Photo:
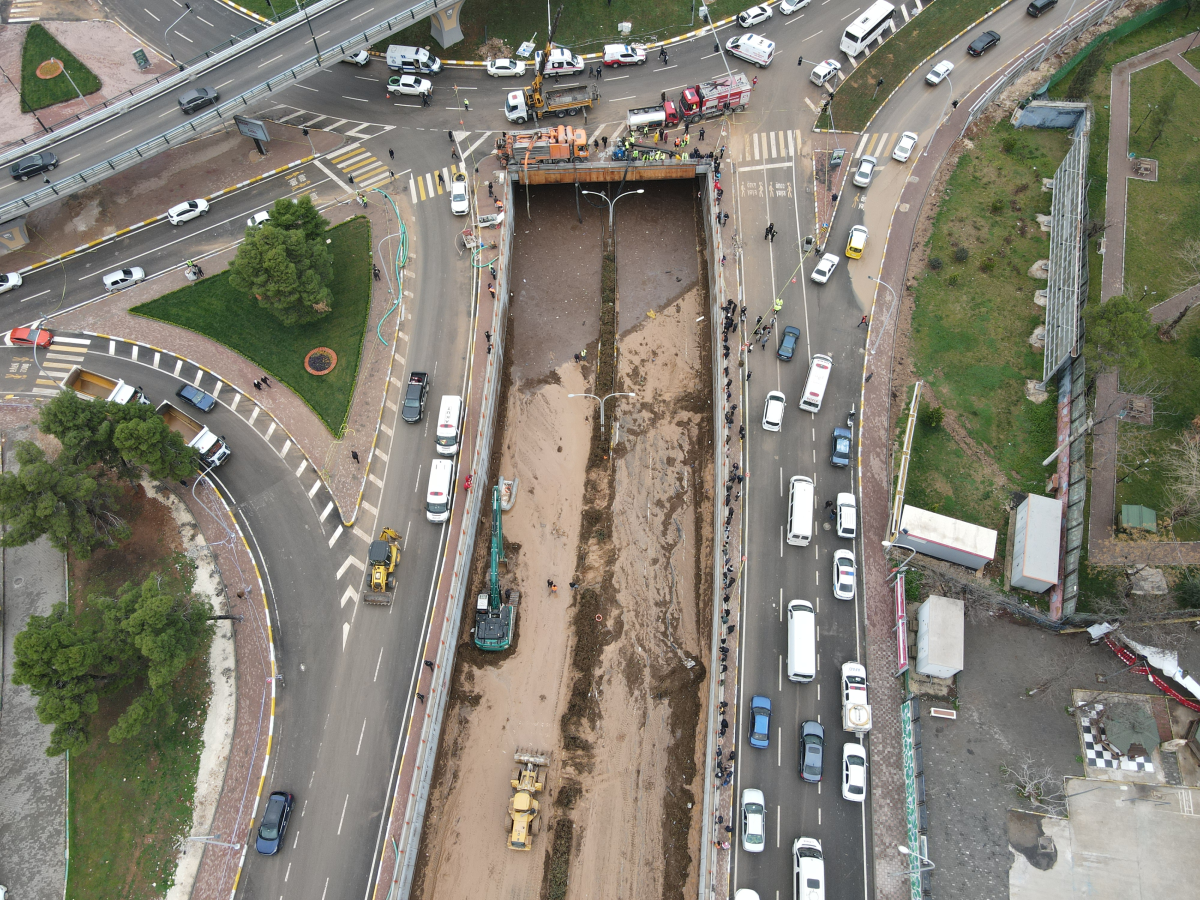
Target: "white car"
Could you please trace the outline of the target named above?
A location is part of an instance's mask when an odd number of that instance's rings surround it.
[[[421,78],[416,75],[408,74],[389,78],[387,89],[388,95],[397,94],[415,96],[432,93],[432,84],[430,80]]]
[[[840,72],[841,66],[836,60],[828,59],[819,63],[815,66],[810,74],[810,81],[818,86],[822,86],[827,82],[831,80]]]
[[[524,76],[526,69],[526,63],[508,58],[501,58],[488,61],[486,68],[487,74],[494,77]]]
[[[833,553],[833,592],[836,599],[843,600],[853,600],[855,596],[856,582],[856,568],[854,555],[851,551],[839,550]]]
[[[737,15],[737,21],[740,27],[745,28],[751,27],[766,21],[772,17],[773,13],[770,7],[764,4],[751,7]]]
[[[919,139],[918,135],[913,132],[904,132],[892,153],[892,158],[899,162],[905,162],[909,159],[917,144]]]
[[[552,49],[543,69],[544,76],[574,74],[584,71],[585,67],[583,58],[566,48],[556,48]],[[540,66],[544,51],[537,51],[534,57],[534,67]]]
[[[826,284],[840,261],[839,257],[831,253],[826,253],[821,258],[811,274],[811,280],[820,284]]]
[[[467,179],[466,175],[460,172],[454,175],[451,183],[450,198],[452,213],[456,215],[466,215],[469,211],[469,199]]]
[[[767,394],[765,404],[762,423],[763,428],[768,431],[777,432],[781,431],[781,425],[786,402],[785,395],[777,391],[772,391]]]
[[[257,227],[270,220],[269,212],[264,210],[257,213],[247,219],[247,227]]]
[[[752,853],[760,853],[764,850],[765,842],[765,824],[766,820],[765,799],[762,791],[748,787],[742,791],[741,803],[742,811],[742,846],[744,851]]]
[[[145,279],[145,271],[139,267],[132,267],[109,273],[103,277],[103,282],[107,291],[112,292],[139,283]]]
[[[0,275],[0,293],[4,293],[21,286],[23,282],[22,276],[16,272]]]
[[[370,53],[364,49],[348,55],[341,60],[343,63],[351,63],[361,67],[366,66],[371,60]]]
[[[206,214],[209,210],[209,203],[203,199],[195,199],[172,207],[167,212],[168,221],[173,225],[181,224]]]
[[[867,763],[866,752],[861,744],[849,742],[843,745],[842,786],[842,797],[848,801],[862,803],[865,798],[866,774]]]
[[[836,528],[837,536],[841,538],[854,539],[856,535],[857,513],[855,496],[851,493],[838,493],[836,503]]]
[[[778,6],[780,12],[784,15],[789,15],[805,7],[811,3],[811,0],[781,0]]]
[[[935,65],[926,76],[925,80],[927,84],[935,86],[939,84],[953,71],[954,67],[953,63],[947,60],[943,60]]]
[[[854,185],[861,188],[867,188],[871,182],[874,170],[878,162],[876,158],[872,156],[863,156],[855,173],[853,180]]]

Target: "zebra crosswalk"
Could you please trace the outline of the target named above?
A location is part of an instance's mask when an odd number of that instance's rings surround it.
[[[418,176],[410,174],[409,192],[413,202],[421,202],[442,194],[448,190],[454,174],[467,171],[461,163],[455,163],[450,166]]]
[[[896,132],[892,133],[863,133],[860,137],[851,158],[858,159],[865,155],[872,156],[882,161],[890,157],[903,132]]]
[[[752,132],[743,134],[740,142],[733,140],[730,145],[735,159],[740,165],[756,161],[769,161],[775,159],[791,159],[796,157],[801,150],[802,132],[797,129],[784,130],[763,132]]]
[[[365,190],[392,180],[393,175],[388,166],[363,147],[360,143],[353,143],[325,157],[330,162],[348,176],[356,187]]]

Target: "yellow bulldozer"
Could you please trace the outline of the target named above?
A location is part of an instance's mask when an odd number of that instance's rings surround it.
[[[540,805],[535,795],[544,789],[543,769],[550,764],[546,756],[517,753],[513,757],[518,764],[509,783],[514,791],[509,803],[506,816],[507,845],[510,849],[528,851],[532,850],[532,839],[537,830],[537,821]]]
[[[371,567],[371,589],[373,593],[381,596],[364,598],[370,603],[390,604],[391,600],[390,592],[395,588],[394,572],[400,557],[401,547],[401,537],[395,530],[385,527],[381,531],[378,539],[370,544],[368,552],[368,562]]]

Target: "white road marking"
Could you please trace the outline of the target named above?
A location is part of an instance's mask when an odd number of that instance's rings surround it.
[[[328,541],[328,546],[331,548],[344,531],[344,527],[339,523],[335,531]],[[344,599],[343,604],[344,606]]]

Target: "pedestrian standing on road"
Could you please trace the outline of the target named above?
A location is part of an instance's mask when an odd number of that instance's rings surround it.
[[[704,142],[705,128],[701,127],[698,135],[699,141]]]
[[[444,181],[444,177],[440,170],[437,174],[437,178],[439,187],[444,187],[445,182]]]
[[[490,283],[488,289],[492,299],[495,300],[496,296],[496,291],[494,283]]]
[[[770,240],[773,226],[773,224],[769,224],[766,228],[764,232],[764,239]]]
[[[826,500],[824,508],[827,509],[831,508],[833,505],[833,501],[831,500]]]
[[[456,146],[454,146],[451,151],[453,159],[459,159],[459,157]]]
[[[381,274],[380,270],[378,266],[373,264],[373,277],[375,281],[381,281]]]
[[[746,374],[746,380],[748,383],[751,378],[752,374],[753,373],[748,370]]]
[[[863,315],[862,319],[857,327],[861,327],[863,325],[868,324],[869,319],[867,315]]]
[[[602,79],[603,67],[597,67],[596,74],[596,80],[598,81]]]
[[[601,139],[604,151],[605,149],[606,151],[607,147],[608,140],[607,136],[602,136]]]
[[[464,104],[464,110],[466,111],[470,111],[469,102],[470,101],[466,99],[465,98],[463,102]]]
[[[593,67],[589,66],[587,70],[587,77],[590,78],[594,77],[594,74]]]
[[[686,135],[690,133],[690,121],[685,120],[684,125],[684,134]]]
[[[493,198],[494,200],[493,186],[491,181],[486,182],[487,185],[489,198]]]
[[[752,89],[756,86],[758,81],[757,77],[753,77],[752,80]]]
[[[353,450],[352,449],[351,454],[352,460],[356,462],[356,464],[360,464],[360,459],[357,451]]]
[[[392,160],[396,159],[395,158],[394,149],[389,148],[389,158]]]
[[[431,105],[429,92],[425,92],[421,94],[422,104],[423,108],[432,106]]]
[[[355,182],[353,174],[349,174],[348,177],[348,181],[350,184],[354,184]]]
[[[204,276],[203,270],[201,266],[198,265],[194,266],[198,278],[203,278]]]
[[[452,144],[454,140],[452,131],[448,131],[447,133],[449,139]]]

